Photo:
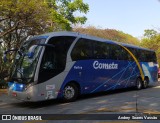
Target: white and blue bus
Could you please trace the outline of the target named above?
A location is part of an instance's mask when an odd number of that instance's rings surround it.
[[[8,92],[9,96],[25,101],[38,101],[61,98],[65,99],[67,101],[72,101],[76,99],[79,95],[83,94],[87,94],[118,89],[123,88],[136,87],[137,89],[146,88],[150,85],[155,85],[157,81],[158,77],[158,66],[155,52],[152,50],[139,47],[127,44],[120,43],[108,40],[87,35],[74,32],[54,32],[33,37],[22,44],[20,48],[17,52],[12,72],[10,76],[9,87]]]

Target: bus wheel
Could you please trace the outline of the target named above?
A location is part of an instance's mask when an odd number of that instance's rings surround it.
[[[136,89],[139,90],[142,88],[142,80],[139,78],[137,78],[136,83]]]
[[[146,77],[143,82],[143,87],[144,89],[148,87],[149,81]]]
[[[78,95],[78,87],[73,83],[69,83],[71,84],[67,84],[64,89],[63,92],[63,96],[64,100],[70,102],[68,101],[72,101],[76,100],[76,99]]]

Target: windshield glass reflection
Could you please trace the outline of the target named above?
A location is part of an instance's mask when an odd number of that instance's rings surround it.
[[[42,46],[38,46],[38,45],[36,46],[36,44],[39,44],[45,43],[46,38],[45,40],[44,38],[42,39],[31,40],[24,43],[20,49],[19,52],[21,52],[22,55],[21,56],[18,52],[16,55],[15,62],[13,69],[13,71],[11,77],[13,81],[21,82],[26,83],[26,82],[28,83],[32,81],[33,81],[34,76],[36,68],[38,61],[42,48]],[[29,50],[34,44],[35,46],[34,53],[33,57],[29,57],[28,54],[29,54]]]

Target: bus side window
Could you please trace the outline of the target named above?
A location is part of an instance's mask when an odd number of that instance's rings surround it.
[[[56,69],[57,65],[56,67],[56,55],[54,49],[50,47],[47,47],[45,50],[45,55],[43,57],[41,65],[41,69],[44,70],[51,70]]]
[[[109,44],[110,46],[109,47],[110,55],[110,59],[117,60],[122,60],[122,50],[120,46],[118,45],[113,44]]]
[[[141,61],[140,55],[141,57],[140,51],[137,49],[135,49],[135,55],[139,62]]]
[[[109,44],[109,50],[110,52],[109,57],[110,59],[114,59],[117,60],[116,51],[115,52],[116,49],[113,44]]]
[[[130,55],[125,49],[121,47],[121,60],[129,60]]]
[[[135,49],[128,47],[127,48],[134,56],[135,58],[136,56],[136,60],[137,58],[136,54]],[[130,61],[134,61],[134,60],[130,53],[127,52],[128,56],[128,60]]]
[[[156,53],[154,52],[150,52],[150,55],[149,53],[151,61],[156,63],[157,61]]]
[[[93,48],[94,47],[93,53],[94,55],[94,59],[108,59],[109,57],[109,45],[106,43],[102,42],[94,41],[93,45],[94,44]]]
[[[41,83],[46,81],[50,79],[64,71],[66,64],[67,54],[68,50],[70,47],[72,43],[75,39],[75,37],[65,36],[60,36],[56,37],[52,37],[48,42],[48,44],[51,44],[55,46],[56,47],[45,47],[45,49],[41,63],[40,68],[38,82]]]
[[[139,60],[142,62],[146,61],[145,60],[145,54],[143,50],[140,51],[139,49]]]
[[[92,46],[92,41],[85,39],[79,39],[77,43],[75,45],[71,53],[71,57],[73,61],[80,60],[91,59],[92,57],[92,48],[91,50]]]

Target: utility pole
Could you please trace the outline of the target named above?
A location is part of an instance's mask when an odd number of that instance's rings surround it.
[[[138,113],[138,98],[137,89],[136,92],[136,113]]]

